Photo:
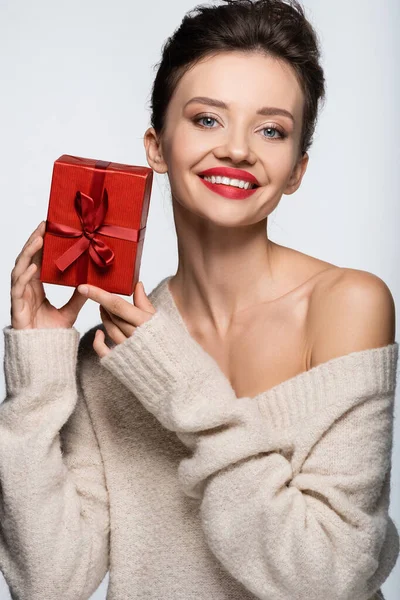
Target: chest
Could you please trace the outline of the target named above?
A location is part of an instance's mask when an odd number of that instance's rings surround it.
[[[289,301],[273,307],[260,305],[236,320],[231,327],[228,335],[223,339],[199,331],[190,326],[191,334],[207,353],[211,355],[230,382],[237,397],[253,397],[302,372],[309,370],[311,350],[310,337],[307,328],[307,317],[308,303],[305,298]]]

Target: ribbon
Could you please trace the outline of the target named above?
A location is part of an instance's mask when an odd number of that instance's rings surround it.
[[[63,272],[74,262],[79,258],[78,267],[78,284],[87,282],[89,261],[89,257],[102,269],[108,268],[114,261],[115,257],[114,253],[108,245],[98,237],[99,234],[135,242],[139,241],[140,234],[144,233],[145,227],[139,230],[103,223],[108,209],[108,194],[106,189],[102,192],[106,169],[112,163],[103,161],[97,161],[91,185],[90,195],[83,194],[79,189],[76,193],[74,204],[81,223],[81,230],[50,221],[46,221],[46,232],[64,237],[79,238],[74,244],[55,261],[57,268]]]

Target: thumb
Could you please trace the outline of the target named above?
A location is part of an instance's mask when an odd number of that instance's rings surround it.
[[[78,314],[82,307],[88,299],[88,297],[82,295],[76,287],[71,297],[64,306],[62,306],[59,310],[64,316],[67,315],[70,319],[75,321],[78,315]]]
[[[154,307],[145,292],[143,284],[140,280],[135,286],[134,297],[134,304],[139,308],[153,314],[156,312]]]

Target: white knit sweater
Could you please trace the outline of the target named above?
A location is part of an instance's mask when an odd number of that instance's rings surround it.
[[[398,343],[349,354],[330,360],[253,397],[238,397],[215,361],[190,335],[170,293],[167,277],[148,295],[157,312],[121,345],[105,338],[112,351],[100,360],[93,349],[94,327],[81,338],[77,329],[42,329],[19,331],[4,327],[6,398],[0,406],[0,568],[16,600],[87,600],[110,570],[107,600],[367,600],[383,596],[374,595],[391,572],[399,554],[399,534],[388,514]]]

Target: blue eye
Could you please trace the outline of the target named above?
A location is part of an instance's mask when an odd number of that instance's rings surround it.
[[[210,120],[212,121],[216,121],[216,119],[212,117],[208,116],[204,116],[202,117],[201,117],[197,119],[195,119],[196,124],[197,123],[204,120],[208,119],[210,122]],[[205,127],[207,127],[206,125]]]
[[[266,127],[261,131],[274,131],[278,132],[280,137],[278,138],[274,137],[262,136],[265,137],[268,139],[273,139],[271,140],[280,139],[284,139],[286,136],[286,134],[281,130],[275,127]]]

